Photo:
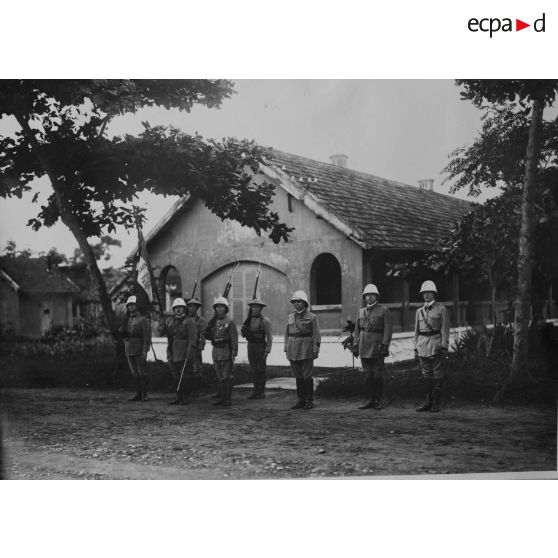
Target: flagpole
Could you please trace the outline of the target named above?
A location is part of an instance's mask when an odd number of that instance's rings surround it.
[[[154,275],[149,261],[146,257],[146,262],[149,275],[150,275],[151,283],[152,296],[155,295],[155,296],[161,317],[164,317],[164,309],[159,295],[159,291],[157,287]],[[147,257],[147,249],[144,237],[143,236],[142,229],[139,217],[139,213],[136,211],[135,217],[136,221],[136,226],[138,234],[138,256],[141,255],[142,247]],[[136,277],[137,275],[137,266],[136,268]]]
[[[143,249],[148,272],[150,277],[151,285],[151,296],[155,295],[162,321],[164,318],[164,311],[155,279],[147,254],[147,249],[144,237],[143,236],[139,213],[135,207],[135,219],[138,236],[138,257],[136,261],[135,279],[135,283],[138,284],[137,280],[138,276],[137,262],[139,261]],[[159,361],[155,352],[152,340],[150,344],[155,361]]]

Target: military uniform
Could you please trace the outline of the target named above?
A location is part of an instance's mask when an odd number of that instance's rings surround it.
[[[311,408],[313,399],[313,360],[318,354],[320,349],[321,337],[319,326],[316,316],[308,310],[308,305],[302,312],[292,311],[288,316],[285,332],[284,350],[290,363],[293,374],[296,380],[298,402],[295,408]]]
[[[137,383],[137,391],[136,396],[131,400],[141,401],[147,401],[146,386],[147,375],[146,368],[146,359],[151,343],[151,326],[148,318],[136,312],[136,313],[128,315],[127,319],[121,327],[120,332],[125,342],[125,352],[128,362],[130,370]]]
[[[375,408],[380,409],[382,405],[383,390],[385,370],[384,359],[389,353],[389,347],[392,335],[392,327],[391,314],[387,308],[377,302],[359,310],[355,325],[353,345],[353,352],[360,356],[363,369],[366,375],[366,386],[369,397],[369,402],[361,408]]]
[[[193,317],[187,316],[186,319],[188,324],[190,336],[193,341],[192,362],[192,390],[194,394],[200,389],[202,374],[202,352],[205,346],[205,338],[204,333],[206,326],[206,320],[200,316],[196,315]]]
[[[254,391],[250,398],[261,398],[265,397],[266,374],[266,364],[267,356],[271,351],[273,339],[270,320],[266,317],[260,316],[258,317],[252,317],[246,325],[245,336],[247,340],[247,345],[248,359],[254,384]]]
[[[168,319],[166,323],[166,328],[168,340],[167,351],[167,359],[172,369],[173,376],[178,385],[182,374],[182,380],[178,389],[175,403],[186,403],[188,394],[191,392],[195,353],[195,344],[196,338],[185,314],[178,316],[174,316]]]
[[[445,371],[445,363],[446,355],[449,345],[449,331],[450,327],[447,309],[437,301],[431,301],[420,308],[416,311],[414,344],[416,353],[420,361],[421,370],[426,384],[427,402],[417,410],[438,410],[440,397]]]
[[[227,315],[222,318],[213,318],[208,326],[207,337],[211,339],[212,347],[212,356],[214,368],[218,379],[221,398],[217,403],[227,406],[231,405],[232,384],[233,380],[232,373],[233,359],[236,358],[238,351],[238,335],[235,322]]]

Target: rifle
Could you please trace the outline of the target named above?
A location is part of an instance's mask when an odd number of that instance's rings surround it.
[[[237,261],[235,267],[231,269],[222,297],[227,298],[231,288],[232,288],[232,277],[234,272],[239,266],[239,261]],[[217,316],[215,314],[210,320],[207,325],[205,332],[204,332],[206,339],[212,340],[211,330],[214,326],[217,320]]]
[[[250,304],[247,317],[243,323],[241,330],[242,336],[246,338],[248,333],[252,317],[252,307]],[[261,263],[260,261],[258,268],[253,293],[252,300],[256,299],[257,295],[257,290],[261,271]]]
[[[232,287],[232,279],[234,271],[238,269],[239,265],[239,261],[237,261],[235,267],[231,269],[226,286],[225,287],[222,297],[227,298],[229,294]]]
[[[190,300],[194,298],[196,291],[198,285],[199,275],[201,269],[202,261],[204,260],[200,260],[200,261],[197,273],[195,277],[195,280],[193,289],[192,294]]]

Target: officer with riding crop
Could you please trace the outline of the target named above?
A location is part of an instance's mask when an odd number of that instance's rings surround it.
[[[177,384],[175,399],[169,403],[172,405],[183,405],[187,403],[187,398],[192,388],[192,378],[194,350],[194,346],[196,339],[193,335],[193,331],[189,324],[188,318],[186,312],[187,306],[185,301],[181,298],[176,298],[171,306],[175,314],[166,321],[166,329],[168,341],[167,350],[167,360],[171,367],[173,376]]]

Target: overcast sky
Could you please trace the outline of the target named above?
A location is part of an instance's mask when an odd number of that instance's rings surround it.
[[[235,82],[236,94],[218,109],[194,108],[190,114],[154,108],[115,119],[109,127],[110,134],[139,133],[142,129],[141,122],[146,120],[153,124],[171,124],[187,132],[198,132],[204,136],[220,139],[231,136],[256,140],[260,144],[329,163],[329,155],[340,152],[348,155],[348,167],[413,185],[421,178],[434,178],[436,191],[448,193],[450,185],[440,185],[444,177],[442,171],[448,160],[448,154],[457,147],[470,143],[479,131],[481,112],[470,103],[459,99],[459,89],[449,80],[240,80]],[[37,214],[38,206],[31,203],[31,194],[20,200],[0,200],[0,248],[9,240],[15,240],[19,248],[30,248],[37,251],[46,251],[53,246],[70,255],[77,245],[70,232],[62,225],[35,232],[26,226],[26,221]],[[175,200],[143,197],[140,204],[148,205],[146,231],[152,228]],[[120,231],[119,236],[123,243],[122,249],[113,250],[112,265],[121,265],[136,241],[136,234]],[[0,133],[8,133],[13,129],[12,122],[0,120]],[[48,195],[50,188],[46,180],[41,182],[42,197]],[[496,194],[488,191],[484,197]],[[465,197],[464,191],[457,196]]]

